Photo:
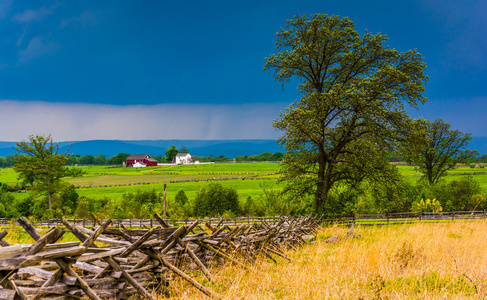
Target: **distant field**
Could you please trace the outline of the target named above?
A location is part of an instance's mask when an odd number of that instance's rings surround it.
[[[460,178],[466,174],[472,175],[479,183],[482,189],[487,190],[487,168],[474,168],[466,167],[462,166],[454,169],[448,173],[449,175],[445,177],[445,181],[451,181]],[[398,166],[399,169],[402,175],[405,176],[405,180],[409,182],[414,183],[419,179],[422,174],[414,170],[414,167],[410,166]]]
[[[236,189],[243,200],[249,196],[255,197],[261,194],[263,185],[271,189],[282,189],[285,185],[276,183],[277,175],[267,175],[277,173],[279,169],[279,164],[273,163],[227,163],[225,164],[210,164],[150,167],[144,168],[118,168],[102,166],[86,167],[78,167],[87,173],[79,178],[65,178],[68,182],[80,187],[77,191],[79,195],[91,198],[99,198],[106,197],[119,200],[125,192],[140,190],[144,191],[154,189],[162,191],[163,185],[167,184],[168,197],[174,197],[179,190],[184,190],[189,198],[194,197],[198,189],[207,186],[212,181],[186,182],[170,183],[173,181],[220,179],[240,178],[236,179],[216,181],[225,186],[230,186]],[[481,168],[460,167],[450,172],[453,176],[445,177],[448,181],[460,178],[462,176],[454,174],[473,174],[483,189],[487,189],[487,169]],[[405,176],[405,180],[412,183],[416,182],[420,177],[420,173],[409,166],[398,166],[401,173]],[[9,169],[0,169],[0,182],[14,184],[18,181],[17,174],[10,167]],[[27,193],[18,193],[16,197],[26,197]]]

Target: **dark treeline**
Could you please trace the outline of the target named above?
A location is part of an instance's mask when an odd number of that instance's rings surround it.
[[[71,154],[67,156],[68,160],[66,165],[70,166],[81,165],[122,165],[130,154],[128,153],[121,153],[108,158],[104,154],[96,155],[87,155]],[[234,157],[238,161],[278,161],[282,160],[283,154],[279,152],[273,153],[265,152],[259,155],[241,156]],[[197,160],[201,162],[217,162],[230,161],[234,160],[223,155],[215,157],[212,154],[206,157],[202,156],[192,156],[193,160]],[[15,155],[9,155],[5,158],[0,156],[0,167],[13,167],[15,160]],[[155,155],[150,157],[152,157],[161,163],[168,162],[167,158],[162,155]]]
[[[254,161],[261,161],[259,162],[268,161],[281,161],[284,155],[280,152],[273,153],[265,152],[259,155],[252,155],[236,156],[234,159],[239,162]],[[230,161],[234,160],[223,155],[216,157],[212,156],[214,155],[210,155],[206,157],[202,156],[192,156],[193,160],[197,160],[201,162],[219,162]]]
[[[120,153],[116,155],[108,158],[104,154],[96,155],[83,155],[83,156],[76,154],[68,155],[68,159],[67,166],[82,165],[122,165],[130,154],[126,153]],[[268,152],[265,152],[259,155],[247,155],[234,157],[237,162],[256,161],[281,161],[284,155],[280,152],[272,153]],[[234,160],[223,155],[215,157],[212,155],[207,156],[193,156],[192,158],[201,162],[222,162],[230,161]],[[16,155],[8,155],[5,157],[0,156],[0,168],[4,168],[13,167]],[[484,154],[468,159],[468,163],[487,163],[487,154]],[[391,162],[406,162],[408,161],[401,156],[397,155],[388,155],[387,160]],[[161,155],[154,155],[153,158],[162,163],[167,162],[165,156]]]

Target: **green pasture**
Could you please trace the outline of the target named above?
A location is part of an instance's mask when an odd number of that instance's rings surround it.
[[[18,177],[17,173],[12,169],[14,168],[0,168],[0,182],[3,183],[7,183],[14,184],[18,182],[17,176]]]
[[[236,189],[243,200],[249,196],[256,197],[262,194],[263,188],[272,189],[283,189],[284,183],[276,184],[277,175],[267,175],[277,173],[279,169],[279,164],[273,163],[224,163],[226,164],[175,165],[140,168],[118,168],[106,166],[78,167],[86,173],[82,177],[72,178],[65,178],[66,181],[78,187],[77,191],[79,195],[91,198],[100,198],[107,197],[113,199],[121,199],[122,195],[127,192],[144,191],[154,189],[163,192],[163,186],[167,183],[167,194],[169,198],[173,198],[179,190],[184,190],[189,198],[194,197],[198,189],[206,186],[211,182],[218,182],[227,187],[232,187]],[[461,166],[449,172],[451,176],[446,176],[445,180],[449,181],[461,178],[465,173],[474,175],[482,188],[487,190],[487,168],[473,168]],[[421,174],[410,166],[397,166],[406,181],[413,183],[420,179]],[[18,183],[17,175],[11,167],[6,169],[0,169],[0,182],[14,184]],[[172,183],[170,181],[228,179],[239,178],[230,180],[208,181],[199,181]],[[15,197],[26,197],[29,193],[17,193]]]
[[[447,177],[446,175],[443,180],[446,180],[447,182],[460,179],[461,177],[466,175],[466,174],[474,176],[474,179],[479,182],[481,189],[487,190],[487,168],[471,168],[467,166],[460,166],[462,167],[457,167],[449,172]],[[405,181],[412,183],[416,183],[421,177],[421,172],[417,171],[411,166],[398,166],[400,172],[404,177]]]
[[[156,184],[143,185],[121,186],[122,187],[83,188],[77,189],[77,194],[90,198],[100,198],[107,197],[113,199],[121,199],[123,194],[127,192],[146,191],[154,189],[162,192],[163,190],[164,183],[158,183]],[[244,180],[239,180],[217,181],[225,187],[232,187],[236,189],[243,200],[249,196],[256,197],[262,194],[262,190],[264,186],[270,189],[281,189],[285,184],[276,184],[276,179],[248,179]],[[179,190],[184,190],[186,194],[189,198],[194,198],[198,189],[206,186],[212,182],[185,182],[183,183],[167,183],[167,197],[173,199]]]

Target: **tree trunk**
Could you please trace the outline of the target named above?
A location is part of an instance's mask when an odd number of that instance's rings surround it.
[[[324,151],[320,146],[318,156],[318,163],[319,167],[318,172],[318,176],[317,189],[315,199],[315,212],[319,214],[323,213],[324,208],[324,204],[327,199],[327,193],[329,188],[327,182],[328,184],[328,179],[325,174],[326,168],[326,160]]]
[[[49,210],[51,209],[51,193],[49,175],[46,176],[47,193],[48,198]]]

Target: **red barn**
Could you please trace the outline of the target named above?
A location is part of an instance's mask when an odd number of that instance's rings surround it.
[[[126,166],[128,167],[132,167],[135,163],[139,163],[146,166],[157,166],[158,162],[153,158],[149,155],[131,155],[127,158],[126,162]]]

